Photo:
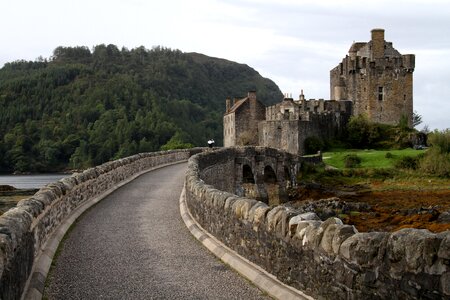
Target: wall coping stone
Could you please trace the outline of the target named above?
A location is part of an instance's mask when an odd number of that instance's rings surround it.
[[[100,200],[115,189],[146,172],[158,167],[187,160],[192,155],[202,152],[205,148],[193,148],[195,149],[162,151],[153,153],[142,153],[100,165],[43,187],[32,197],[19,201],[17,205],[0,216],[0,299],[41,299],[46,277],[52,259],[60,240],[69,227],[85,209]]]

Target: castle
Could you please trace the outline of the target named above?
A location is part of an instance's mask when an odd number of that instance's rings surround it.
[[[384,29],[372,29],[371,34],[371,40],[367,42],[354,42],[351,46],[348,53],[341,63],[330,71],[330,98],[333,100],[315,99],[306,100],[302,90],[298,101],[286,96],[280,103],[267,107],[257,100],[255,91],[250,91],[244,99],[226,100],[226,111],[223,118],[224,130],[224,146],[257,145],[283,149],[290,153],[301,155],[305,153],[305,142],[307,138],[316,137],[323,140],[331,139],[338,136],[345,127],[351,116],[364,114],[373,122],[392,124],[398,124],[402,117],[406,117],[410,127],[412,123],[413,107],[413,74],[415,63],[415,56],[411,54],[402,55],[393,47],[392,43],[384,41]]]

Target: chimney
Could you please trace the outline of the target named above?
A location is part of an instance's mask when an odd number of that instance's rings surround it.
[[[372,59],[377,59],[382,58],[384,57],[385,47],[384,49],[385,44],[384,35],[384,29],[374,29],[371,31],[372,45]]]
[[[231,105],[231,100],[232,99],[228,98],[226,100],[226,112],[228,113],[230,111]]]
[[[248,94],[248,98],[251,100],[256,100],[256,91],[252,90],[253,91],[249,91]]]
[[[305,99],[303,91],[303,89],[301,89],[301,93],[299,97],[300,102],[301,101],[304,101]]]

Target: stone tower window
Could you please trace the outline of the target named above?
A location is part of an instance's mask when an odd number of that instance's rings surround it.
[[[383,97],[383,87],[378,87],[378,100],[380,101],[384,100]]]

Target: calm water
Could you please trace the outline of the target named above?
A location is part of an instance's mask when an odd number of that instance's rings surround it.
[[[56,182],[62,178],[70,176],[70,174],[40,174],[38,175],[0,175],[0,185],[10,185],[16,188],[25,189],[40,188],[44,186],[49,183]]]

